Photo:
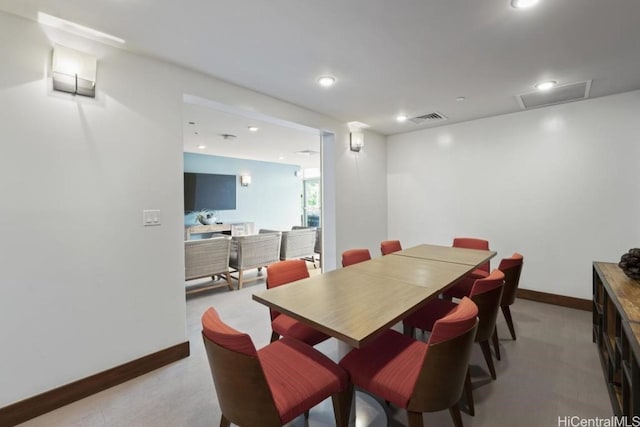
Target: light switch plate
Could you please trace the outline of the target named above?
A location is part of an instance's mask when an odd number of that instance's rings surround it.
[[[160,211],[161,210],[155,209],[151,210],[143,210],[143,225],[146,226],[154,226],[159,225],[161,224]]]

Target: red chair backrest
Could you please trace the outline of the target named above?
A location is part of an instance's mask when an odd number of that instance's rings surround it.
[[[462,237],[458,237],[453,239],[453,247],[470,249],[485,250],[489,250],[489,242],[486,240],[475,238]],[[486,271],[488,273],[490,270],[490,263],[488,260],[487,262],[478,266],[478,269]]]
[[[282,425],[273,395],[265,377],[258,355],[251,339],[247,334],[238,331],[223,322],[214,308],[210,308],[202,315],[202,335],[219,404],[222,414],[235,425]]]
[[[468,297],[464,297],[457,307],[448,314],[435,322],[432,332],[429,339],[428,344],[434,344],[454,338],[469,330],[476,322],[476,318],[478,314],[478,308],[474,302]]]
[[[286,284],[290,283],[310,277],[308,269],[305,260],[291,260],[281,261],[270,265],[267,269],[267,289],[269,289]]]
[[[515,303],[516,293],[519,285],[519,281],[523,264],[523,256],[516,252],[510,257],[502,259],[498,268],[505,274],[505,281],[504,290],[501,303],[501,306],[507,306]]]
[[[211,341],[229,350],[251,356],[257,357],[257,353],[254,345],[249,335],[245,333],[240,332],[229,326],[221,320],[216,310],[211,306],[202,316],[203,335]]]
[[[407,406],[408,411],[421,412],[431,412],[449,408],[459,401],[463,389],[478,322],[477,317],[478,310],[474,302],[465,296],[458,306],[451,313],[435,322],[419,375]]]
[[[503,272],[498,269],[494,269],[488,277],[481,279],[477,279],[474,283],[469,296],[471,297],[490,291],[503,285],[505,276]]]
[[[366,261],[371,259],[370,253],[368,249],[354,249],[343,252],[342,257],[342,266],[345,267],[361,262]]]
[[[475,281],[470,293],[470,298],[474,301],[478,308],[478,315],[479,321],[476,339],[479,342],[487,340],[492,336],[494,330],[502,296],[505,275],[498,269],[494,269],[488,277],[481,279]]]
[[[287,260],[274,263],[267,268],[267,276],[266,285],[267,289],[275,288],[275,287],[290,283],[310,277],[308,269],[305,261],[295,259],[293,260]],[[275,319],[280,313],[272,309],[270,309],[271,320]]]
[[[402,250],[401,244],[399,240],[387,240],[389,241],[385,241],[381,242],[381,253],[383,256],[395,252]]]

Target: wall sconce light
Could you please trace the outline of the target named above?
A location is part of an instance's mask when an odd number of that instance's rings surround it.
[[[355,152],[359,152],[361,150],[364,145],[364,136],[363,132],[356,130],[352,130],[350,133],[350,150]]]
[[[251,183],[251,176],[249,175],[242,175],[241,174],[240,179],[241,186],[246,187],[250,185]]]
[[[52,66],[53,88],[57,90],[90,97],[95,97],[95,88],[97,61],[95,57],[76,50],[59,45],[55,45],[53,55]]]

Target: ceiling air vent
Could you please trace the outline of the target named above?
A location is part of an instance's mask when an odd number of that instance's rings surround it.
[[[524,109],[528,109],[575,101],[585,99],[589,97],[591,84],[591,80],[583,82],[574,83],[562,86],[557,86],[550,90],[546,91],[536,91],[519,95],[517,97],[521,107]]]
[[[447,120],[447,117],[442,114],[437,112],[427,114],[411,118],[407,120],[417,125],[426,123],[430,123],[442,121]]]
[[[306,149],[304,150],[296,151],[294,154],[305,156],[310,156],[314,155],[319,154],[319,152],[314,150]]]

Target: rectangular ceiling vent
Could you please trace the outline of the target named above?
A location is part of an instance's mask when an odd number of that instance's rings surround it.
[[[437,112],[427,114],[407,119],[411,122],[417,125],[425,123],[430,123],[442,121],[447,120],[447,117],[442,114]]]
[[[319,154],[319,152],[314,150],[306,149],[304,150],[296,151],[294,154],[305,156],[310,156],[314,155]]]
[[[589,97],[591,84],[591,80],[587,81],[560,86],[557,86],[550,90],[546,91],[538,91],[522,94],[517,97],[522,109],[528,109],[575,101],[585,99]]]

